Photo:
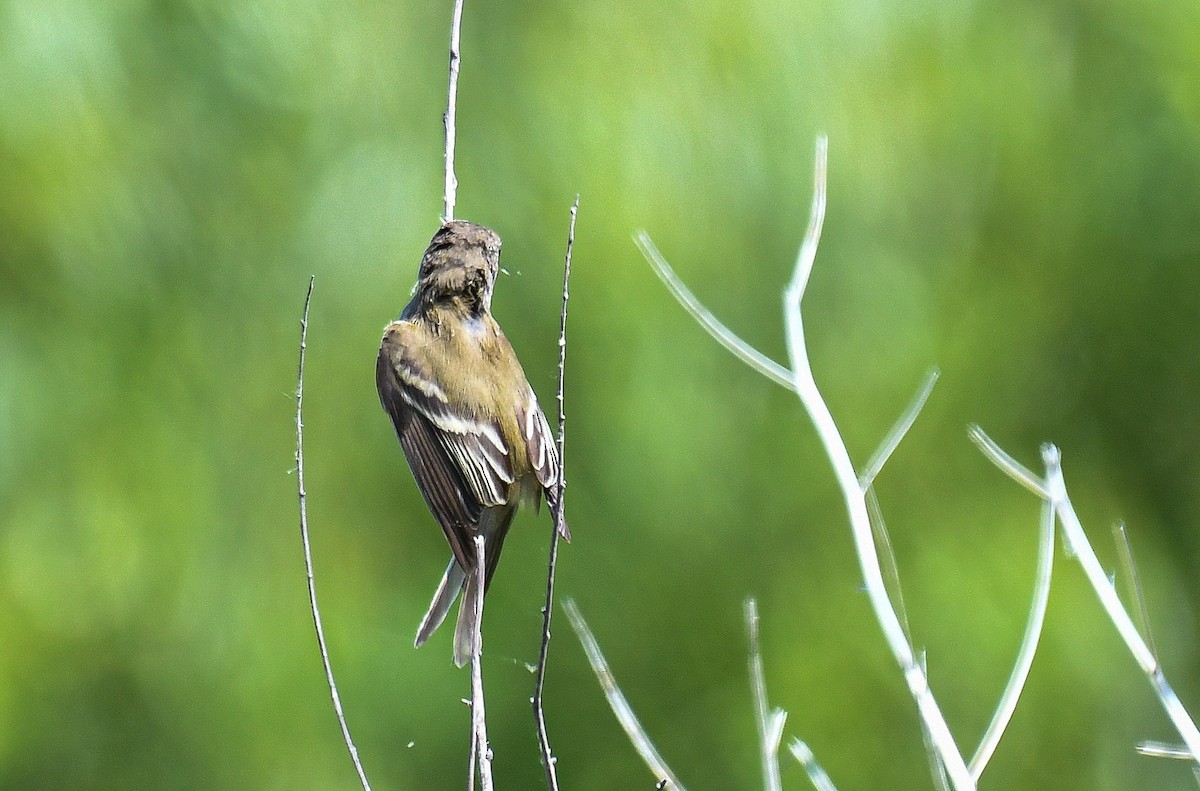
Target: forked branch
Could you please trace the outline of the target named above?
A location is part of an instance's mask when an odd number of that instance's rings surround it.
[[[1147,677],[1155,694],[1167,715],[1183,740],[1185,749],[1194,763],[1200,766],[1200,731],[1168,682],[1155,654],[1124,607],[1116,590],[1097,558],[1068,495],[1061,466],[1061,454],[1056,446],[1048,444],[1042,446],[1042,459],[1046,470],[1045,479],[1040,479],[997,446],[977,425],[971,428],[971,437],[990,460],[1011,477],[1040,496],[1054,509],[1068,551],[1077,559],[1100,602],[1127,647]]]
[[[862,478],[856,473],[838,429],[816,385],[808,357],[800,307],[815,260],[826,207],[827,138],[819,136],[817,144],[813,199],[809,223],[796,260],[793,277],[784,294],[784,309],[790,365],[789,371],[750,347],[716,319],[688,291],[644,234],[638,237],[639,244],[658,273],[693,316],[724,345],[761,373],[797,393],[821,440],[843,494],[866,591],[885,639],[902,671],[938,761],[943,766],[953,787],[959,791],[975,788],[975,783],[930,689],[928,681],[887,593],[868,512],[865,488],[894,445],[886,442],[879,461],[871,464]],[[896,442],[907,428],[902,424],[897,434]]]

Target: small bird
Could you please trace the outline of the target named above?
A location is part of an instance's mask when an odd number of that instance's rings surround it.
[[[448,221],[435,233],[422,259],[414,295],[397,320],[387,325],[377,359],[376,382],[381,404],[390,417],[417,484],[429,508],[443,530],[453,554],[416,635],[415,646],[421,646],[442,623],[460,590],[465,591],[455,630],[454,661],[460,667],[469,661],[474,650],[476,570],[475,535],[485,537],[485,594],[518,506],[524,502],[538,507],[543,493],[554,514],[557,500],[558,456],[552,433],[516,355],[490,310],[501,246],[500,237],[491,229],[465,221]],[[563,521],[562,537],[571,537]]]

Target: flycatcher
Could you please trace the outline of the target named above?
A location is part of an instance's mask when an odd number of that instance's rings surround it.
[[[460,591],[465,591],[455,630],[454,661],[460,667],[468,662],[474,649],[476,569],[475,535],[485,538],[485,593],[491,582],[506,534],[521,502],[539,505],[543,494],[554,512],[559,462],[553,434],[510,344],[490,311],[501,246],[499,235],[487,228],[464,221],[449,221],[436,232],[422,258],[415,294],[398,318],[386,328],[377,359],[377,387],[382,406],[390,416],[419,489],[454,553],[416,634],[415,645],[420,647],[441,624]],[[570,539],[564,522],[562,536]]]

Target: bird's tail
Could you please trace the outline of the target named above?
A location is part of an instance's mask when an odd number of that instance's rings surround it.
[[[476,628],[476,604],[475,599],[478,585],[476,574],[472,573],[466,576],[463,597],[461,602],[455,631],[454,648],[454,663],[460,668],[469,663],[475,650]]]
[[[456,559],[452,557],[432,600],[427,612],[420,623],[415,640],[414,645],[418,647],[424,643],[442,623],[463,586],[467,576]]]
[[[469,663],[473,653],[476,625],[475,593],[477,586],[476,574],[464,572],[456,560],[452,558],[434,595],[428,610],[419,626],[414,644],[418,648],[440,627],[461,590],[463,594],[456,625],[454,643],[454,662],[459,668]]]
[[[470,661],[475,646],[476,616],[475,594],[478,584],[474,563],[469,571],[452,558],[418,631],[415,645],[420,647],[441,624],[461,589],[463,593],[455,632],[454,649],[454,662],[461,668]],[[516,505],[503,508],[485,509],[480,523],[476,530],[485,537],[486,547],[485,594],[495,571],[507,533],[516,511]]]

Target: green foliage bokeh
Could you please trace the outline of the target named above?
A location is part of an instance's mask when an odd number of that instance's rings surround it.
[[[630,240],[643,227],[713,312],[765,353],[784,360],[780,296],[807,218],[815,134],[830,135],[828,222],[804,313],[816,373],[857,463],[863,464],[929,368],[943,372],[929,406],[878,482],[916,641],[957,739],[969,753],[1009,672],[1031,591],[1038,503],[978,456],[963,428],[976,421],[1030,466],[1046,439],[1062,446],[1071,493],[1106,565],[1118,569],[1109,525],[1128,520],[1162,663],[1186,703],[1199,713],[1200,345],[1200,10],[1180,2],[750,3],[466,3],[458,131],[459,216],[495,227],[505,242],[495,308],[548,412],[553,410],[561,264],[571,199],[582,196],[574,263],[567,385],[570,544],[561,553],[559,593],[578,600],[638,715],[691,788],[759,788],[741,602],[759,596],[768,690],[841,788],[931,788],[914,708],[869,613],[835,482],[795,397],[745,368],[703,334],[665,292]],[[449,3],[4,0],[0,23],[0,788],[355,788],[355,780],[332,715],[312,633],[296,519],[293,400],[300,309],[308,276],[315,275],[306,388],[306,466],[316,571],[334,664],[357,743],[376,788],[463,788],[467,741],[467,675],[451,666],[448,634],[416,652],[410,639],[449,552],[417,492],[374,391],[373,362],[382,326],[401,309],[440,212]],[[1190,782],[1186,766],[1136,756],[1136,740],[1173,738],[1165,717],[1071,561],[1059,559],[1045,634],[1025,698],[981,788],[1176,789]],[[485,667],[499,787],[542,785],[529,706],[550,522],[520,516],[489,600]],[[563,618],[552,644],[546,711],[564,790],[648,788],[653,785],[611,715]],[[784,784],[805,788],[799,767],[785,759]]]

